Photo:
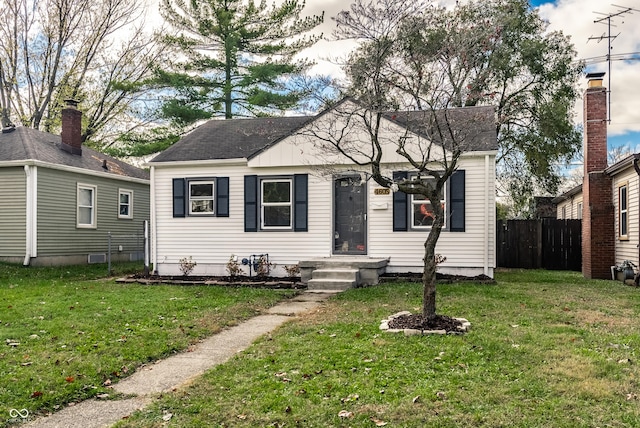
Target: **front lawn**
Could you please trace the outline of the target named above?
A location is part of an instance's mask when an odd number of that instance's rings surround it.
[[[119,423],[117,427],[298,427],[586,427],[636,427],[640,418],[640,318],[640,290],[610,281],[587,281],[576,272],[514,271],[497,274],[497,285],[454,284],[438,285],[439,313],[468,318],[473,325],[470,332],[462,336],[405,336],[380,332],[379,321],[400,310],[419,311],[422,288],[417,284],[393,283],[343,292],[321,309],[282,327],[224,365],[218,366],[186,389],[162,396],[150,407]]]
[[[293,291],[204,286],[146,286],[138,284],[116,284],[113,278],[105,278],[107,269],[105,265],[45,268],[39,268],[0,264],[0,404],[0,427],[10,421],[9,409],[27,409],[31,414],[57,410],[70,403],[101,394],[114,394],[105,386],[133,373],[141,365],[183,350],[198,340],[251,317],[285,297],[293,295]],[[115,265],[114,270],[119,274],[138,269],[139,265]]]

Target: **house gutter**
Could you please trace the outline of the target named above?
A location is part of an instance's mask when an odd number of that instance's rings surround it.
[[[37,256],[37,167],[35,166],[24,165],[24,168],[26,180],[26,217],[25,256],[23,261],[23,265],[26,266],[30,265],[31,258]]]
[[[490,216],[489,197],[490,199],[489,190],[489,182],[490,164],[489,157],[488,153],[485,157],[485,181],[484,186],[485,198],[484,196],[485,204],[485,213],[484,217],[485,221],[484,230],[484,241],[485,243],[483,253],[484,251],[484,258],[483,262],[484,268],[484,275],[489,276],[489,223]],[[495,245],[495,237],[494,239],[494,247]]]
[[[635,171],[639,178],[639,190],[640,188],[640,167],[638,164],[640,160],[640,154],[638,153],[637,153],[633,155],[633,166]],[[640,272],[635,276],[634,281],[635,285],[638,286],[640,282]],[[639,249],[638,260],[640,264],[640,230],[639,232],[639,240],[638,251]],[[640,218],[640,208],[639,206],[638,216],[639,214],[639,220]]]
[[[150,217],[151,251],[150,257],[151,257],[152,270],[151,270],[154,274],[157,273],[157,232],[156,209],[155,174],[155,166],[150,164]]]

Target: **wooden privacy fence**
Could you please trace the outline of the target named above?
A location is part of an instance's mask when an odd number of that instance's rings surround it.
[[[537,220],[498,220],[496,233],[497,241],[497,267],[534,269],[541,268],[552,270],[568,270],[581,271],[582,258],[581,247],[581,220],[570,220],[541,219]]]

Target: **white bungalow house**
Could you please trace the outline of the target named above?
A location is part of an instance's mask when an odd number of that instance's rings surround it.
[[[424,212],[425,201],[417,195],[409,195],[379,186],[351,164],[336,157],[330,159],[318,138],[313,138],[312,127],[330,133],[338,119],[335,107],[316,116],[212,120],[199,127],[150,162],[152,202],[152,262],[154,271],[160,275],[181,275],[180,259],[190,258],[197,263],[191,275],[227,275],[228,260],[253,260],[258,256],[268,254],[269,262],[276,264],[271,276],[286,276],[285,266],[299,265],[302,269],[303,282],[308,280],[313,270],[336,260],[360,270],[353,283],[376,283],[378,272],[422,272],[423,245],[430,227]],[[464,114],[482,118],[475,122],[469,147],[459,160],[458,168],[447,184],[442,199],[447,217],[436,251],[447,259],[438,269],[443,273],[493,276],[495,264],[495,162],[497,147],[494,108],[473,107],[459,110]],[[415,170],[391,149],[383,160],[387,173],[404,178]],[[411,137],[415,134],[406,123],[389,114],[384,117],[385,132]],[[339,104],[343,107],[354,101],[346,100]],[[247,275],[252,264],[243,267]]]

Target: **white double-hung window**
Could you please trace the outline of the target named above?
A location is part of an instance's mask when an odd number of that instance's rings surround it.
[[[272,179],[265,179],[261,180],[261,229],[292,229],[292,215],[293,209],[292,205],[293,195],[293,190],[292,179]]]
[[[118,199],[118,218],[127,219],[133,218],[133,191],[129,190],[120,189]]]
[[[97,187],[98,186],[78,183],[77,186],[77,228],[96,228],[96,197]]]
[[[215,184],[214,180],[200,181],[194,181],[188,181],[189,201],[188,205],[189,207],[189,215],[211,215],[215,214],[214,210],[215,190]]]

